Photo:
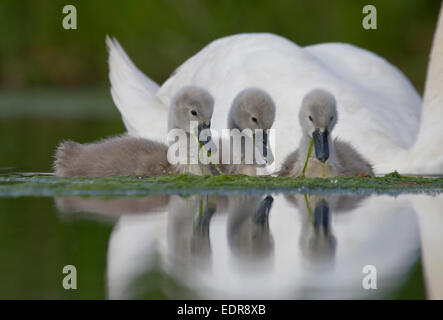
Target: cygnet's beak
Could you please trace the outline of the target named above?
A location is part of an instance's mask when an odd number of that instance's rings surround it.
[[[202,147],[203,147],[208,151],[216,151],[216,147],[214,143],[212,142],[210,126],[212,124],[208,123],[201,123],[203,124],[199,124],[197,128],[198,132],[198,139]]]
[[[323,163],[326,162],[329,157],[328,132],[328,130],[326,129],[322,131],[320,129],[316,129],[313,133],[312,135],[314,140],[314,143],[316,158]]]
[[[267,130],[262,130],[262,134],[256,135],[255,136],[255,144],[256,150],[258,150],[261,157],[263,161],[256,161],[260,164],[264,164],[269,165],[273,163],[274,159],[274,157],[271,149],[269,143],[269,136]]]

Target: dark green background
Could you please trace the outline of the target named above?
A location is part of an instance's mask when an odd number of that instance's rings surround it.
[[[108,34],[116,36],[139,67],[161,84],[176,67],[211,41],[220,37],[241,32],[273,32],[284,36],[302,45],[336,41],[347,42],[369,49],[384,57],[404,71],[420,91],[423,86],[428,54],[440,4],[439,0],[381,0],[375,1],[345,0],[292,0],[280,1],[258,0],[147,0],[143,1],[97,0],[1,0],[0,5],[0,84],[2,88],[57,87],[107,86],[107,70],[104,37]],[[378,30],[365,31],[362,27],[362,7],[367,4],[375,4],[378,12]],[[62,7],[71,3],[77,7],[78,29],[74,31],[62,29]]]
[[[161,85],[175,68],[214,39],[239,32],[273,32],[284,36],[301,45],[335,41],[348,42],[371,50],[398,66],[411,80],[420,93],[423,87],[430,48],[440,5],[439,0],[382,0],[378,1],[342,0],[301,0],[279,1],[257,0],[148,0],[142,1],[88,0],[1,0],[0,5],[0,122],[0,167],[13,167],[24,170],[51,170],[53,151],[62,138],[86,142],[125,131],[118,112],[113,103],[108,90],[106,34],[116,36],[138,67]],[[362,29],[363,6],[370,3],[378,8],[378,30],[366,30]],[[66,30],[62,28],[63,6],[73,4],[77,7],[78,30]]]

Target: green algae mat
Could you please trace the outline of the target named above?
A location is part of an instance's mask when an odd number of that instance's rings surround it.
[[[348,178],[298,178],[276,177],[253,177],[241,175],[200,176],[190,175],[167,175],[159,177],[138,177],[134,176],[110,178],[61,178],[41,175],[35,176],[7,175],[0,176],[0,197],[41,196],[66,196],[70,195],[87,196],[141,196],[153,194],[175,194],[182,195],[215,193],[220,194],[270,192],[312,193],[365,194],[379,193],[390,194],[413,193],[443,193],[443,178],[407,177],[395,172],[381,177],[367,178],[360,177]]]

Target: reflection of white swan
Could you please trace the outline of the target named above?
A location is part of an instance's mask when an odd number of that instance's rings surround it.
[[[441,91],[441,73],[443,42],[443,31],[440,25],[436,33],[426,92],[421,125],[418,141],[412,149],[419,130],[421,99],[406,77],[396,68],[385,60],[371,52],[348,44],[330,43],[301,47],[286,39],[272,34],[241,34],[227,37],[214,41],[188,60],[159,88],[135,67],[118,43],[108,43],[110,54],[110,76],[114,100],[122,114],[129,131],[141,136],[164,139],[166,134],[167,109],[170,99],[182,86],[190,84],[204,86],[215,96],[216,102],[212,124],[214,129],[225,129],[229,106],[237,93],[246,87],[254,86],[264,88],[276,101],[277,111],[274,127],[276,131],[276,162],[277,168],[294,147],[285,137],[295,134],[295,142],[301,137],[301,131],[296,121],[302,97],[311,89],[321,87],[330,91],[336,96],[341,120],[336,129],[337,136],[344,138],[357,148],[374,166],[376,173],[391,171],[395,169],[411,172],[443,172],[443,158],[428,161],[439,149],[425,143],[429,137],[433,142],[443,139],[439,132],[442,115],[437,103],[443,99]],[[151,127],[151,123],[159,128],[156,132],[148,132],[144,129]],[[134,121],[128,114],[136,115]]]
[[[160,212],[159,214],[151,213],[138,215],[126,216],[121,217],[112,232],[109,242],[107,260],[107,291],[109,299],[133,299],[148,291],[147,286],[149,283],[141,285],[137,283],[143,275],[153,270],[159,265],[158,256],[158,242],[164,221],[164,214]]]
[[[417,196],[408,196],[412,203],[416,211],[420,228],[422,262],[423,266],[428,296],[431,299],[443,299],[443,252],[442,248],[443,240],[443,213],[441,209],[443,206],[443,196],[441,195],[434,197],[421,195]]]
[[[251,195],[250,201],[229,201],[228,208],[222,208],[223,201],[216,197],[201,203],[198,196],[187,198],[171,197],[168,213],[162,212],[164,207],[155,198],[152,206],[145,199],[133,198],[136,205],[130,205],[125,210],[125,202],[120,203],[121,216],[111,235],[108,248],[107,273],[107,287],[109,297],[126,299],[146,296],[147,292],[164,292],[167,297],[180,298],[198,297],[209,298],[348,298],[383,297],[401,282],[418,256],[419,236],[415,216],[408,199],[385,196],[375,196],[362,200],[360,206],[328,197],[329,204],[338,212],[346,207],[348,212],[344,214],[334,214],[331,224],[337,245],[334,251],[334,267],[306,268],[306,258],[298,240],[303,236],[303,214],[290,205],[283,195],[276,195],[269,214],[269,228],[257,228],[248,219],[244,219],[240,210],[261,212],[268,207],[266,198]],[[379,289],[371,291],[362,290],[362,267],[369,264],[377,266]],[[84,211],[100,211],[104,215],[107,203],[110,211],[115,210],[115,202],[106,200],[90,202],[90,208],[85,198],[77,204]],[[164,279],[177,281],[181,290],[168,291],[170,281],[165,285]],[[212,207],[215,202],[218,214],[206,218],[204,212]],[[126,215],[130,208],[152,213]],[[145,274],[152,275],[152,270],[161,275],[160,279],[144,278]],[[424,249],[425,262],[436,254]],[[253,253],[254,263],[244,257],[248,252]],[[266,215],[260,214],[254,217],[260,220],[268,216],[265,210]],[[72,199],[68,205],[74,210],[76,205]],[[268,234],[272,234],[272,249],[269,241]],[[437,242],[429,242],[433,247],[436,251]],[[430,270],[437,271],[438,263]],[[270,269],[266,260],[273,262]],[[432,234],[428,233],[424,240],[429,239]],[[229,215],[219,214],[229,210]],[[203,217],[201,221],[195,219],[199,216]],[[261,247],[263,256],[258,251]]]
[[[165,209],[169,200],[169,196],[148,196],[150,197],[138,198],[134,197],[109,199],[70,197],[55,198],[58,210],[63,214],[74,213],[91,214],[90,218],[102,220],[118,219],[111,234],[108,247],[106,276],[107,288],[107,295],[109,299],[134,299],[149,291],[146,283],[140,284],[140,280],[143,276],[159,267],[158,254],[158,247],[162,245],[159,240],[164,238]]]

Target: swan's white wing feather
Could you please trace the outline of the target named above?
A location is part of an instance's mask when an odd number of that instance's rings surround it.
[[[124,123],[130,135],[148,138],[157,141],[164,141],[167,133],[167,109],[159,101],[156,96],[159,86],[138,69],[130,59],[116,39],[112,39],[107,36],[106,41],[109,53],[109,77],[111,85],[111,92],[113,100],[120,112]]]
[[[276,141],[274,149],[277,169],[289,153],[296,149],[301,133],[298,121],[298,112],[303,96],[309,91],[315,88],[323,88],[332,92],[337,98],[340,119],[333,134],[349,142],[374,165],[377,173],[395,169],[395,164],[389,156],[398,149],[407,147],[413,143],[419,123],[420,97],[404,75],[385,60],[370,52],[350,45],[328,44],[303,48],[284,38],[271,34],[240,34],[219,39],[211,43],[180,66],[172,77],[159,89],[158,96],[164,104],[168,103],[173,94],[185,84],[199,85],[206,88],[214,95],[215,105],[212,123],[215,130],[226,128],[228,111],[236,94],[245,88],[253,86],[262,88],[271,94],[276,103],[276,119],[274,125]]]
[[[316,57],[329,69],[349,85],[367,93],[367,97],[361,96],[371,101],[378,99],[380,103],[363,106],[371,109],[371,118],[400,146],[409,148],[417,137],[421,105],[421,98],[410,82],[400,70],[379,56],[366,50],[352,45],[341,43],[326,43],[305,47],[305,49]],[[385,107],[384,103],[392,103]]]
[[[410,172],[416,173],[439,174],[443,174],[443,153],[440,146],[443,144],[443,136],[441,126],[443,115],[443,20],[443,6],[441,6],[437,27],[435,32],[428,66],[424,94],[423,108],[419,135],[413,149],[412,148],[409,164]]]

